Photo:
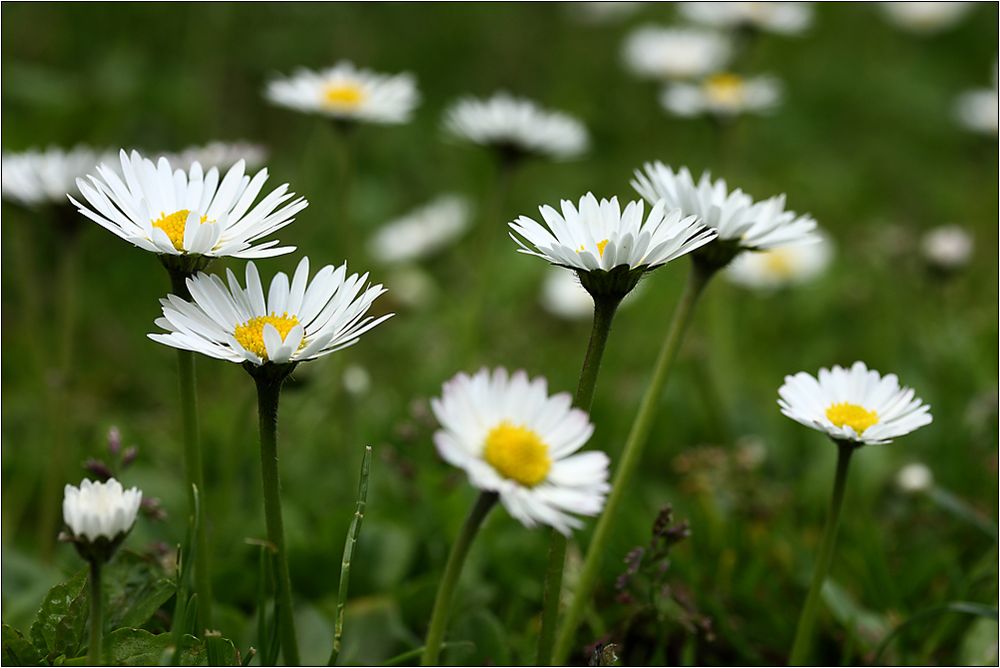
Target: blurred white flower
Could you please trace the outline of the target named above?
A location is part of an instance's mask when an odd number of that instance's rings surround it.
[[[500,92],[487,99],[465,98],[458,100],[445,112],[444,127],[449,134],[457,138],[497,149],[515,155],[539,155],[559,160],[576,157],[587,149],[589,140],[586,128],[578,119],[562,112],[544,109],[533,101],[512,96],[505,92]]]
[[[969,90],[961,94],[956,101],[955,114],[960,123],[969,130],[994,135],[998,134],[998,117],[1000,117],[1000,105],[998,87],[998,64],[994,62],[992,82],[992,87]]]
[[[804,283],[820,275],[829,265],[833,252],[833,244],[826,235],[820,234],[821,240],[815,243],[776,247],[768,250],[742,253],[733,260],[726,270],[726,276],[731,282],[747,288],[768,291],[783,287]]]
[[[19,153],[4,153],[0,162],[0,188],[3,198],[19,202],[24,205],[32,206],[47,203],[66,204],[66,194],[79,195],[76,180],[94,171],[101,162],[114,160],[114,153],[110,151],[101,151],[85,146],[79,146],[68,150],[51,147],[44,150],[30,150]]]
[[[130,157],[123,149],[120,154],[121,173],[103,163],[96,168],[97,176],[88,176],[89,182],[77,178],[76,185],[93,210],[69,197],[81,214],[123,239],[142,249],[162,255],[200,255],[210,257],[262,258],[293,252],[295,247],[276,247],[278,240],[256,244],[260,239],[294,222],[294,215],[308,206],[308,201],[288,191],[288,184],[281,185],[254,205],[255,200],[267,181],[267,169],[262,169],[252,177],[244,174],[244,164],[241,160],[227,172],[220,182],[220,171],[215,166],[203,173],[201,165],[195,162],[188,171],[173,168],[166,158],[160,157],[156,164],[133,151]]]
[[[771,76],[764,75],[745,78],[732,73],[716,73],[706,78],[699,83],[677,82],[670,83],[665,86],[660,97],[661,105],[668,111],[678,116],[687,117],[709,114],[724,117],[730,117],[745,113],[765,113],[773,110],[780,102],[782,95],[782,85],[779,80]]]
[[[804,243],[816,243],[819,239],[816,222],[812,217],[785,210],[785,194],[756,202],[740,189],[729,190],[724,179],[712,180],[709,172],[704,172],[696,184],[688,168],[683,167],[676,171],[661,162],[645,163],[643,170],[636,170],[631,186],[649,203],[663,200],[668,208],[677,208],[686,216],[697,216],[700,221],[717,231],[719,242],[735,242],[741,250],[761,250]]]
[[[435,299],[437,287],[433,279],[426,271],[415,265],[400,265],[391,271],[386,280],[386,284],[391,287],[390,297],[395,301],[407,307],[414,309],[419,309],[429,305]]]
[[[93,542],[103,538],[111,542],[129,532],[134,524],[142,499],[142,492],[135,487],[125,490],[115,478],[111,478],[105,482],[94,482],[84,479],[78,487],[65,485],[63,505],[63,520],[75,538]]]
[[[394,263],[418,260],[426,257],[445,247],[459,237],[469,225],[470,207],[466,199],[457,195],[449,194],[441,196],[401,217],[382,226],[369,241],[369,252],[375,259],[385,263]]]
[[[520,246],[520,252],[540,257],[553,264],[585,272],[599,270],[608,271],[623,265],[631,269],[645,268],[651,270],[696,249],[713,240],[716,236],[691,215],[684,217],[679,209],[667,209],[662,201],[653,205],[644,221],[644,206],[641,200],[629,202],[623,212],[616,198],[598,200],[591,192],[580,199],[578,208],[569,200],[561,201],[561,212],[547,205],[539,207],[545,226],[523,215],[509,225],[527,244],[512,233],[511,238]]]
[[[748,28],[788,35],[801,33],[810,27],[814,15],[810,3],[800,2],[680,2],[679,7],[680,14],[689,20],[713,27],[733,29]]]
[[[368,392],[371,386],[371,377],[368,371],[363,366],[356,364],[350,364],[344,370],[342,377],[342,382],[345,389],[348,393],[356,397],[360,397]]]
[[[525,526],[548,525],[566,535],[583,524],[575,515],[595,516],[601,512],[608,489],[608,456],[602,451],[578,452],[593,434],[593,427],[584,411],[572,407],[572,400],[568,392],[549,396],[545,378],[530,379],[523,370],[510,375],[504,368],[484,369],[472,376],[461,372],[444,384],[441,399],[432,399],[432,409],[442,428],[433,435],[438,452],[445,461],[464,470],[476,488],[497,493],[508,512]]]
[[[666,28],[654,26],[643,26],[632,31],[626,39],[623,52],[624,61],[629,70],[637,76],[658,79],[691,78],[702,77],[723,68],[731,56],[730,40],[719,32],[695,28]]]
[[[164,313],[155,323],[169,333],[150,333],[148,338],[166,345],[237,363],[249,363],[259,366],[269,363],[283,364],[311,360],[355,344],[362,335],[393,316],[389,313],[376,318],[367,314],[371,305],[385,291],[381,285],[367,285],[368,274],[347,276],[346,262],[339,267],[325,266],[309,281],[309,258],[302,258],[290,283],[287,274],[279,272],[272,281],[266,296],[255,264],[249,261],[246,267],[246,289],[242,288],[233,272],[227,269],[228,286],[217,276],[201,272],[186,281],[192,298],[190,302],[171,294],[160,301]]]
[[[576,16],[586,22],[593,23],[607,23],[625,18],[640,9],[647,2],[619,1],[605,1],[595,0],[591,1],[572,2],[566,3],[567,8]]]
[[[266,96],[272,103],[304,112],[315,113],[343,120],[395,124],[407,122],[420,99],[415,80],[409,73],[389,75],[358,68],[350,61],[341,61],[332,67],[319,71],[300,68],[292,76],[273,80],[267,85]]]
[[[959,225],[947,225],[934,228],[924,234],[921,240],[921,249],[926,262],[939,269],[952,270],[964,267],[970,261],[974,247],[974,241],[972,235]]]
[[[900,490],[907,493],[919,493],[929,490],[933,484],[933,475],[930,469],[925,465],[921,463],[911,463],[900,469],[896,477],[896,483]]]
[[[849,370],[836,365],[830,370],[821,368],[817,378],[803,372],[787,377],[779,390],[779,405],[783,414],[805,426],[827,433],[832,439],[860,444],[884,444],[933,422],[928,406],[914,396],[914,390],[901,386],[895,373],[882,376],[875,370],[869,370],[863,362],[857,361]]]
[[[879,5],[885,17],[896,27],[909,32],[920,34],[932,34],[954,26],[971,10],[975,3],[971,2],[929,1],[916,1],[914,2],[880,2]]]
[[[244,141],[230,142],[223,142],[215,141],[204,145],[187,147],[178,152],[164,155],[171,164],[181,169],[189,170],[196,161],[204,168],[216,167],[221,170],[230,168],[242,159],[248,168],[255,168],[263,165],[269,155],[267,149],[262,145]]]

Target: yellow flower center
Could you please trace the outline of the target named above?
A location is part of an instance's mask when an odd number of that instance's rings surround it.
[[[717,73],[707,78],[703,85],[706,96],[714,103],[724,105],[734,105],[742,102],[745,84],[743,79],[738,75],[730,73]]]
[[[605,239],[597,243],[597,248],[601,257],[603,256],[605,249],[609,242],[609,239]],[[585,251],[585,246],[581,244],[579,248],[577,249],[577,253],[581,253]]]
[[[489,432],[486,438],[484,453],[485,460],[502,476],[515,481],[527,487],[533,487],[545,480],[552,463],[548,455],[548,448],[536,433],[529,429],[503,422]]]
[[[878,423],[879,419],[876,411],[870,411],[859,405],[846,402],[841,402],[830,405],[826,411],[826,416],[830,422],[839,427],[850,427],[859,435],[872,426]]]
[[[182,209],[168,215],[161,211],[160,218],[152,222],[152,226],[163,230],[166,234],[175,248],[179,251],[184,250],[183,245],[186,221],[190,213],[188,209]],[[202,215],[200,219],[201,224],[208,222],[207,216]]]
[[[788,278],[792,276],[795,270],[792,252],[787,249],[775,249],[764,252],[764,266],[768,272],[779,278]]]
[[[237,326],[234,332],[234,337],[241,346],[246,350],[254,353],[264,360],[269,359],[263,337],[263,332],[265,325],[271,324],[278,332],[283,342],[291,329],[300,323],[296,315],[289,316],[286,312],[279,316],[273,314],[266,316],[259,316],[252,318],[245,323]]]
[[[365,99],[365,92],[360,86],[354,83],[341,83],[339,84],[331,84],[326,87],[323,92],[323,100],[327,107],[335,109],[348,110],[357,108]]]

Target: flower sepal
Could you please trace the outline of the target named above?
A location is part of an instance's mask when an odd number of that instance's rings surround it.
[[[581,284],[595,300],[613,298],[620,300],[635,288],[642,277],[650,268],[646,265],[642,265],[632,268],[625,263],[608,270],[599,269],[585,270],[573,267],[567,267],[576,271]]]
[[[89,563],[104,564],[110,560],[130,532],[131,528],[127,531],[120,532],[110,539],[105,536],[99,536],[96,540],[91,540],[82,535],[78,536],[73,534],[71,530],[60,532],[59,541],[72,543],[80,556]]]
[[[162,264],[172,276],[180,276],[183,280],[200,272],[206,270],[214,258],[209,256],[198,254],[185,254],[176,255],[168,254],[159,254],[158,256]]]
[[[271,385],[280,385],[289,377],[299,363],[297,362],[280,363],[266,362],[261,365],[254,364],[253,362],[245,361],[242,366],[258,384]]]
[[[712,274],[728,266],[736,256],[747,249],[741,245],[741,241],[737,239],[726,239],[716,238],[715,240],[697,249],[691,253],[692,259],[699,269],[708,274]]]

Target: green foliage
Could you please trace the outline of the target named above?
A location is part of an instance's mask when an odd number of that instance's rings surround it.
[[[80,655],[83,651],[87,635],[89,597],[87,569],[83,569],[75,574],[71,579],[52,588],[46,596],[31,626],[30,633],[31,642],[42,657],[52,664],[60,657],[75,657]]]

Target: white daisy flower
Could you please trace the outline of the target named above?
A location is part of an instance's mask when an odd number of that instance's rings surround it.
[[[782,84],[772,76],[743,77],[732,73],[715,73],[699,83],[676,82],[665,85],[660,97],[661,105],[668,111],[680,117],[692,117],[707,114],[723,117],[731,117],[746,113],[766,113],[772,111],[780,102],[782,95]]]
[[[959,269],[967,265],[972,256],[974,248],[974,241],[972,235],[959,225],[947,225],[937,227],[924,234],[921,240],[921,250],[926,261],[933,266],[940,269],[949,270]]]
[[[442,249],[462,234],[468,228],[470,209],[468,201],[461,196],[449,194],[437,198],[402,217],[388,223],[379,229],[369,242],[369,253],[376,259],[385,263],[397,263],[422,259]]]
[[[414,77],[408,73],[388,75],[357,68],[352,62],[342,61],[332,67],[319,71],[300,68],[292,76],[271,81],[266,90],[266,96],[272,103],[304,112],[315,113],[346,121],[362,121],[387,124],[399,124],[409,121],[413,111],[421,99]]]
[[[809,3],[799,2],[680,2],[679,9],[681,15],[691,21],[714,27],[731,29],[750,28],[767,32],[790,35],[801,33],[810,27],[813,17],[813,10]]]
[[[880,2],[879,6],[887,20],[896,27],[906,31],[918,34],[930,34],[942,31],[955,25],[972,9],[975,3],[971,2],[933,1],[920,1],[916,2]]]
[[[589,141],[587,130],[579,120],[565,113],[544,109],[531,100],[515,97],[500,91],[488,99],[464,98],[457,101],[445,112],[444,129],[454,137],[480,145],[491,146],[514,155],[540,155],[559,160],[572,158],[581,154],[587,149]]]
[[[100,162],[107,160],[112,154],[106,151],[99,151],[86,146],[79,146],[68,150],[51,147],[44,150],[31,150],[20,153],[4,153],[0,162],[0,189],[4,198],[29,206],[33,206],[48,203],[65,204],[67,193],[77,194],[76,180],[94,171]]]
[[[111,478],[105,482],[93,482],[84,478],[79,487],[65,485],[63,505],[63,520],[75,538],[95,542],[102,538],[112,542],[128,533],[134,525],[142,499],[142,492],[135,487],[125,490],[117,479]]]
[[[268,153],[267,148],[262,145],[246,141],[228,142],[215,141],[204,145],[187,147],[176,153],[166,154],[168,161],[173,165],[185,170],[190,170],[194,163],[198,163],[207,168],[216,167],[220,170],[230,168],[242,159],[247,168],[261,167],[267,159]]]
[[[654,26],[643,26],[633,31],[626,39],[623,52],[624,61],[628,69],[637,76],[656,79],[696,78],[705,76],[724,67],[731,56],[731,40],[717,32],[695,28],[666,28]]]
[[[762,250],[801,243],[817,242],[816,221],[807,215],[800,216],[794,212],[785,210],[785,194],[755,203],[751,197],[739,189],[729,191],[723,179],[712,180],[708,171],[695,183],[689,170],[685,167],[676,172],[670,167],[658,161],[644,164],[643,170],[636,170],[632,185],[647,202],[665,201],[667,207],[680,209],[683,215],[696,216],[706,225],[717,231],[719,242],[732,242],[741,250]]]
[[[575,515],[594,516],[601,512],[608,489],[608,456],[600,451],[578,452],[592,435],[593,427],[584,411],[572,407],[569,393],[548,396],[545,378],[530,379],[523,370],[510,375],[503,367],[491,371],[482,369],[472,377],[461,372],[444,384],[441,398],[431,400],[432,409],[442,428],[434,434],[435,447],[445,461],[464,470],[473,485],[481,490],[496,492],[507,511],[525,526],[548,525],[566,535],[583,524]]]
[[[567,320],[590,320],[594,313],[594,300],[582,284],[578,276],[573,272],[568,272],[559,267],[549,267],[542,284],[542,288],[539,297],[540,304],[546,311],[557,317]],[[622,300],[622,307],[631,304],[639,293],[643,291],[644,283],[640,283]]]
[[[733,283],[747,288],[765,291],[770,291],[780,288],[804,283],[818,276],[829,266],[833,252],[832,242],[823,234],[817,243],[783,246],[761,251],[743,253],[736,257],[726,270],[727,278]]]
[[[262,169],[252,177],[244,174],[244,162],[239,160],[220,180],[220,172],[215,166],[204,173],[199,163],[193,164],[189,170],[173,169],[167,158],[161,157],[156,164],[133,151],[130,157],[123,149],[120,154],[121,173],[103,164],[96,168],[97,176],[77,180],[78,189],[92,208],[86,207],[71,196],[80,213],[121,238],[144,250],[167,256],[196,255],[211,257],[264,258],[293,252],[295,247],[276,247],[277,240],[254,244],[260,240],[294,221],[294,216],[309,204],[303,197],[295,198],[284,183],[253,206],[268,177],[267,169]]]
[[[538,207],[545,226],[526,216],[521,216],[509,225],[527,244],[512,233],[511,237],[520,247],[519,252],[541,257],[553,264],[584,272],[601,270],[608,271],[621,266],[636,269],[652,270],[704,245],[716,238],[714,232],[704,227],[694,215],[686,215],[677,208],[666,209],[666,202],[656,201],[644,221],[644,203],[638,200],[627,203],[623,212],[616,197],[599,201],[591,192],[580,199],[578,208],[569,200],[561,200],[561,212],[548,205]]]
[[[286,274],[279,272],[272,281],[266,296],[256,267],[252,261],[246,265],[246,288],[241,287],[232,271],[227,269],[228,286],[217,276],[202,272],[186,280],[193,301],[189,302],[172,294],[160,300],[164,315],[155,321],[158,326],[170,333],[149,333],[150,338],[166,345],[237,363],[248,362],[258,367],[267,363],[284,364],[311,360],[350,346],[358,341],[360,336],[388,319],[392,314],[375,317],[366,314],[375,299],[385,292],[382,285],[366,286],[368,274],[347,276],[347,265],[324,267],[309,281],[309,258],[302,258],[290,282]]]
[[[899,470],[896,477],[896,484],[901,491],[914,494],[929,490],[934,484],[933,474],[927,466],[918,462],[908,464]]]
[[[863,362],[857,361],[849,370],[835,365],[832,370],[820,369],[818,379],[804,372],[787,377],[779,390],[781,413],[806,426],[825,432],[834,440],[864,444],[883,444],[933,422],[928,406],[914,396],[914,390],[900,386],[896,375],[890,374],[883,377],[877,371],[869,370]]]

